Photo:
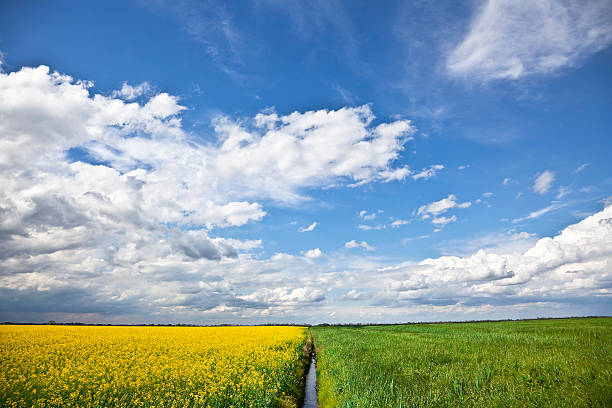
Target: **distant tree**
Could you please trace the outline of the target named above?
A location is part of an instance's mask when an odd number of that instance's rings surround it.
[[[47,323],[50,325],[55,325],[56,323],[56,321],[55,320],[51,320]]]

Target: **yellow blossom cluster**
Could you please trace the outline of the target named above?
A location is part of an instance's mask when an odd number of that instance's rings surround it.
[[[297,327],[177,327],[17,326],[0,326],[0,406],[7,407],[265,407],[282,406],[300,381],[297,377],[301,362],[300,358],[306,338],[305,328]]]

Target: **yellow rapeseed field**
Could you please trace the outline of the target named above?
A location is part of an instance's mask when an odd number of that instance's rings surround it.
[[[280,407],[294,405],[301,385],[301,359],[306,338],[306,328],[294,327],[105,327],[83,326],[14,326],[0,326],[0,406],[7,407],[243,407]]]

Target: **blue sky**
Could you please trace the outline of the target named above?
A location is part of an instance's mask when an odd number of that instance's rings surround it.
[[[366,2],[243,1],[239,2],[3,2],[0,8],[0,140],[4,154],[0,155],[0,237],[4,249],[0,253],[0,319],[29,321],[152,322],[380,322],[609,314],[612,259],[612,174],[609,156],[612,149],[612,8],[607,1],[552,1],[388,2],[383,6]]]

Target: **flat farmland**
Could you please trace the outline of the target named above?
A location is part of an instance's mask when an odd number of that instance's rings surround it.
[[[587,407],[612,407],[612,318],[571,319],[443,324],[425,324],[377,326],[312,327],[317,353],[319,401],[321,407],[451,407],[457,406],[480,407],[496,406]]]
[[[307,329],[300,327],[122,327],[72,326],[18,326],[6,325],[0,327],[0,407],[283,407],[297,407],[303,391],[304,350]]]

